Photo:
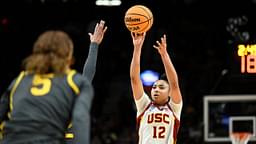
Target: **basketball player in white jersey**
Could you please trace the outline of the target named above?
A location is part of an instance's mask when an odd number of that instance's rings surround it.
[[[133,94],[136,105],[137,111],[138,137],[138,144],[176,144],[177,136],[180,124],[180,119],[182,108],[182,97],[179,86],[177,73],[174,67],[167,51],[166,35],[162,36],[161,41],[156,41],[156,45],[152,46],[157,49],[163,63],[165,70],[166,79],[160,79],[155,82],[152,87],[151,92],[151,96],[148,96],[144,90],[142,82],[140,78],[140,64],[141,50],[145,39],[146,33],[141,34],[137,34],[131,33],[134,47],[133,55],[130,67],[130,75]]]

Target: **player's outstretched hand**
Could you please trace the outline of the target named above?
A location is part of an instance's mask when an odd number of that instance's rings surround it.
[[[93,35],[92,33],[88,33],[90,37],[90,41],[99,44],[101,43],[105,33],[107,29],[107,26],[105,26],[105,21],[103,20],[101,20],[99,24],[98,22],[95,27]]]
[[[146,33],[147,32],[141,33],[135,33],[131,32],[131,36],[133,41],[134,48],[137,49],[137,48],[141,49],[145,39]]]
[[[161,36],[161,40],[160,43],[157,39],[156,43],[157,44],[152,46],[157,49],[160,55],[161,55],[167,52],[167,46],[166,39],[166,35],[164,34],[162,38]]]

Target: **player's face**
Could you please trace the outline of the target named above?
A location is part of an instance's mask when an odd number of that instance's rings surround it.
[[[162,80],[159,80],[157,81],[153,84],[151,92],[151,96],[154,102],[160,105],[161,105],[165,104],[168,100],[169,89],[169,85],[166,81]]]

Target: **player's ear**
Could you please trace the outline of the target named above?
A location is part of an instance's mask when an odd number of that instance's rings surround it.
[[[76,58],[72,57],[70,58],[69,58],[67,63],[68,63],[69,66],[71,66],[75,64],[75,59]]]

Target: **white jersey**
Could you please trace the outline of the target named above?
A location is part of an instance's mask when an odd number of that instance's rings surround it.
[[[182,102],[179,104],[174,104],[171,99],[169,102],[162,106],[156,105],[150,100],[149,96],[145,93],[144,93],[142,97],[138,100],[136,101],[137,113],[138,135],[139,133],[139,144],[175,144],[177,139],[177,134],[179,129],[180,123],[180,118],[182,107]]]

